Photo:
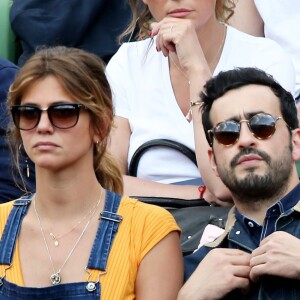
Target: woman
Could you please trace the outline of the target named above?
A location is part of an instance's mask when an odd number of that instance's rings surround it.
[[[182,261],[179,243],[178,227],[169,213],[158,207],[147,205],[126,197],[121,197],[114,193],[122,193],[122,180],[118,169],[106,151],[106,145],[113,117],[110,87],[104,74],[104,67],[99,58],[82,50],[57,47],[39,52],[26,62],[10,89],[8,101],[16,128],[12,128],[12,144],[17,155],[20,144],[23,146],[29,158],[36,164],[36,193],[0,206],[0,233],[2,233],[0,249],[0,271],[3,284],[0,288],[0,299],[101,299],[118,299],[175,299],[182,282]]]
[[[178,141],[196,151],[198,164],[203,180],[208,188],[203,196],[208,200],[218,199],[228,200],[231,196],[211,170],[207,154],[208,145],[205,139],[199,112],[198,95],[207,79],[221,71],[239,67],[258,67],[273,75],[288,91],[294,89],[294,74],[292,63],[277,44],[269,40],[255,37],[242,33],[223,23],[230,15],[234,6],[233,1],[219,0],[191,0],[187,1],[163,0],[130,1],[133,9],[132,25],[137,21],[140,29],[140,37],[151,36],[149,39],[123,44],[107,66],[107,74],[112,87],[116,114],[114,122],[116,126],[111,135],[112,139],[110,149],[119,162],[123,176],[125,193],[132,195],[166,196],[190,199],[200,197],[196,186],[178,186],[162,184],[188,180],[199,176],[199,171],[189,160],[179,156],[175,151],[160,149],[145,154],[140,163],[137,178],[126,176],[128,165],[136,149],[146,141],[158,138],[165,138]],[[207,195],[209,191],[213,193],[213,197]],[[191,123],[191,111],[194,115]]]
[[[299,38],[294,38],[300,35],[299,21],[300,17],[300,2],[296,0],[293,1],[283,2],[279,0],[272,2],[272,7],[270,7],[266,1],[260,0],[245,0],[243,1],[238,1],[235,10],[234,18],[229,22],[236,28],[247,33],[257,36],[264,36],[275,41],[291,56],[295,69],[296,77],[295,96],[295,100],[297,104],[298,118],[300,121],[300,59],[299,55],[300,47],[300,42]]]

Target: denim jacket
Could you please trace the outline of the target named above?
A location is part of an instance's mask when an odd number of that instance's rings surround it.
[[[185,257],[185,281],[191,275],[208,252],[215,248],[228,248],[239,249],[244,251],[250,253],[258,246],[250,236],[246,226],[241,222],[241,218],[237,218],[236,209],[234,206],[229,212],[226,227],[224,233],[213,242],[205,245],[191,255]],[[289,299],[289,300],[300,299],[300,280],[288,279],[280,277],[270,276],[264,276],[256,283],[252,283],[250,287],[250,291],[245,295],[238,290],[236,290],[227,295],[224,299],[254,299],[259,300],[274,299],[278,300]],[[292,196],[295,205],[281,213],[275,221],[273,232],[276,231],[284,231],[296,237],[300,238],[300,186],[299,184],[286,196],[279,201],[289,201]]]

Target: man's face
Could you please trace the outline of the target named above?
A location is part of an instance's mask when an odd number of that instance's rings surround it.
[[[221,144],[215,139],[213,141],[213,150],[210,154],[212,165],[216,173],[233,193],[241,200],[248,199],[261,201],[261,197],[266,198],[283,191],[276,188],[285,187],[290,178],[293,166],[291,137],[286,123],[282,120],[276,121],[276,129],[273,135],[266,139],[259,139],[254,136],[250,130],[246,122],[242,122],[241,125],[239,138],[233,145],[225,146]],[[255,85],[249,85],[244,87],[230,91],[215,101],[210,112],[210,117],[214,128],[219,123],[226,120],[233,120],[238,122],[241,120],[248,120],[254,115],[261,113],[269,114],[275,117],[282,117],[280,109],[279,99],[275,96],[271,89],[265,86]]]

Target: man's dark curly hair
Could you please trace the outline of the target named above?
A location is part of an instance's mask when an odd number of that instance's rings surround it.
[[[220,73],[206,82],[203,92],[201,92],[200,96],[202,103],[201,109],[202,113],[202,121],[207,141],[211,143],[207,131],[213,127],[209,114],[214,101],[215,101],[229,91],[251,84],[261,85],[269,87],[279,99],[280,103],[280,109],[284,120],[292,130],[299,127],[296,107],[294,99],[291,93],[285,90],[272,76],[261,70],[256,68],[237,68],[232,70],[220,72]]]

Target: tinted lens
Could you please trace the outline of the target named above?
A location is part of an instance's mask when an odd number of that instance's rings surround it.
[[[249,126],[255,137],[259,139],[266,139],[273,135],[276,129],[275,124],[276,124],[276,120],[271,115],[265,114],[258,114],[254,116],[249,120]]]
[[[40,119],[41,112],[38,107],[30,106],[13,106],[11,110],[13,118],[15,125],[18,129],[26,130],[30,130],[37,126],[38,123]]]
[[[220,143],[224,145],[231,145],[235,143],[238,140],[240,131],[240,124],[234,121],[229,120],[229,121],[222,122],[220,123],[214,128],[213,133],[216,140]]]
[[[60,105],[54,105],[49,107],[48,110],[48,115],[51,122],[55,127],[63,129],[67,129],[73,127],[77,124],[79,116],[79,111],[81,106],[77,104],[62,104]]]

